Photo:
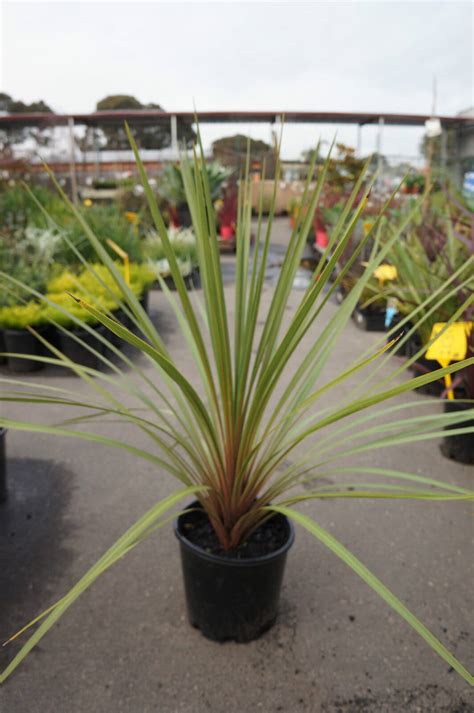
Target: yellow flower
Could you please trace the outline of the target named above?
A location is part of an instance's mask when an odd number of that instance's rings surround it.
[[[131,223],[137,225],[140,219],[139,216],[136,212],[128,211],[124,213],[125,218]]]
[[[91,199],[87,198],[83,201],[83,205],[86,207],[91,207],[93,205],[93,201]]]

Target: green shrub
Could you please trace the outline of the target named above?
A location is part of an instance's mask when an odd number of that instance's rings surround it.
[[[50,293],[64,293],[68,291],[73,292],[78,289],[80,282],[79,276],[70,270],[64,270],[56,276],[50,279],[47,284],[47,291]]]
[[[48,320],[44,307],[36,302],[31,301],[24,304],[4,307],[0,308],[0,328],[4,329],[19,330],[25,330],[28,326],[35,327],[46,324]]]
[[[46,298],[55,305],[47,304],[43,307],[46,320],[53,322],[68,329],[81,328],[75,321],[75,318],[86,324],[91,325],[97,324],[96,318],[80,305],[68,294],[53,294],[46,294]],[[115,301],[104,296],[100,295],[91,296],[87,297],[82,295],[87,302],[96,308],[104,312],[112,312],[118,308]]]
[[[198,263],[195,233],[189,228],[176,228],[170,227],[168,230],[168,237],[176,257],[184,261],[190,260],[194,266]],[[150,231],[143,242],[143,253],[144,257],[153,262],[163,260],[166,256],[162,241],[156,232]]]
[[[61,236],[53,229],[37,228],[31,226],[10,230],[3,229],[0,238],[0,270],[22,283],[40,292],[44,292],[48,280],[54,267],[55,253]],[[5,290],[0,290],[0,305],[6,305],[18,303],[20,294],[13,286],[9,293]]]
[[[121,296],[121,291],[115,282],[111,273],[105,265],[95,263],[90,265],[92,271],[84,270],[79,277],[79,284],[83,289],[86,294],[96,294],[100,296],[108,296],[110,300],[112,295]],[[130,263],[130,286],[135,295],[139,297],[155,282],[156,276],[152,269],[144,264]],[[115,264],[118,271],[124,276],[124,268],[122,264]]]
[[[136,235],[131,224],[119,210],[115,204],[110,205],[94,205],[90,208],[82,208],[81,211],[90,227],[97,236],[112,258],[116,258],[116,254],[108,244],[107,240],[112,240],[129,255],[130,261],[142,261],[142,250],[140,241]],[[66,233],[66,238],[58,248],[56,259],[63,264],[69,265],[78,263],[77,250],[88,261],[93,261],[97,259],[97,255],[88,240],[80,223],[76,221],[72,222],[68,220],[64,225]],[[68,241],[72,246],[68,245]]]
[[[149,265],[133,263],[130,266],[130,284],[132,289],[136,295],[140,296],[150,288],[156,280],[156,275]]]
[[[167,165],[164,170],[159,186],[159,194],[171,204],[177,206],[182,205],[186,203],[186,197],[181,169],[179,165]],[[215,201],[221,196],[223,185],[226,180],[231,174],[232,170],[222,166],[217,162],[214,162],[205,164],[211,200]],[[194,179],[194,166],[191,170]],[[200,172],[203,167],[200,166]]]

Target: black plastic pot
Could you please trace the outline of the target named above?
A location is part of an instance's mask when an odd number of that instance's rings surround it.
[[[7,430],[0,427],[0,502],[6,501],[7,495],[7,484],[6,480],[7,476],[6,469],[6,436]]]
[[[32,334],[26,330],[17,330],[5,329],[3,333],[3,338],[5,350],[7,352],[36,356],[44,355],[44,348],[41,342]],[[43,363],[30,359],[18,357],[6,357],[8,369],[13,372],[20,373],[32,372],[43,368]],[[36,328],[38,332],[46,332],[48,328]]]
[[[179,224],[182,227],[192,227],[192,220],[188,204],[184,203],[176,206],[176,212]]]
[[[188,275],[184,276],[184,282],[187,289],[196,289],[201,287],[201,282],[199,269],[196,266]],[[165,283],[170,290],[175,291],[176,287],[175,283],[171,275],[163,278]],[[155,285],[157,289],[161,289],[159,281]]]
[[[464,464],[474,464],[474,432],[470,433],[450,436],[448,435],[444,436],[440,449],[443,455],[448,458]],[[474,405],[451,400],[447,400],[444,404],[444,409],[445,413],[452,413],[461,412],[465,410],[472,409]],[[466,421],[446,426],[444,430],[448,433],[453,429],[470,427],[474,429],[474,418],[467,418]]]
[[[415,377],[421,376],[427,374],[440,368],[438,362],[432,360],[428,360],[424,357],[419,357],[416,362],[414,362],[410,369]],[[414,390],[423,395],[435,396],[440,397],[446,387],[442,378],[437,380],[423,385]]]
[[[428,360],[423,356],[419,356],[417,359],[409,368],[413,375],[416,377],[428,374],[440,368],[439,364],[433,360]],[[440,379],[421,386],[416,389],[416,392],[423,395],[440,397],[445,389],[444,380]],[[421,342],[418,335],[413,335],[406,345],[406,356],[410,358],[421,349]]]
[[[280,593],[287,553],[294,541],[294,527],[284,516],[277,514],[275,518],[282,518],[287,529],[287,540],[281,548],[265,556],[245,559],[236,559],[208,553],[188,540],[185,535],[184,526],[189,515],[185,513],[175,521],[175,533],[180,543],[181,558],[189,622],[207,638],[216,641],[234,640],[242,643],[256,639],[271,627],[276,621]],[[194,503],[189,507],[200,507],[198,503]]]
[[[149,290],[146,290],[142,295],[139,301],[144,311],[148,314],[149,312]]]
[[[102,363],[96,355],[89,351],[86,347],[75,340],[74,336],[78,337],[85,343],[101,354],[104,353],[105,346],[94,335],[84,329],[76,329],[69,332],[60,332],[59,339],[60,345],[60,349],[70,360],[79,365],[95,369],[99,368]],[[101,334],[107,338],[110,333],[103,325],[94,326],[94,331]]]
[[[356,325],[361,329],[365,331],[385,331],[385,312],[367,309],[362,309],[357,306],[352,315],[352,317]]]
[[[2,329],[0,329],[0,365],[1,365],[5,364],[7,360],[5,356],[1,354],[6,351],[4,336],[4,333]]]

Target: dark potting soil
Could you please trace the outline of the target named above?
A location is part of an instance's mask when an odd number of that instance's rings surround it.
[[[209,554],[223,556],[230,559],[247,559],[265,556],[281,548],[287,542],[289,535],[288,526],[283,515],[277,514],[257,528],[243,544],[231,551],[225,551],[222,547],[205,512],[200,509],[184,514],[180,519],[180,530],[186,539]]]

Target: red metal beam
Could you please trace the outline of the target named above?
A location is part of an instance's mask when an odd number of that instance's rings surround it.
[[[329,112],[261,111],[254,112],[238,111],[205,111],[198,113],[199,123],[274,123],[284,117],[285,123],[335,123],[362,124],[377,123],[381,117],[386,125],[411,126],[423,126],[429,115],[384,113]],[[86,114],[56,114],[52,113],[8,114],[0,116],[0,127],[5,129],[26,126],[45,126],[66,125],[71,117],[76,125],[98,126],[103,125],[121,124],[125,121],[132,123],[168,125],[172,116],[176,116],[179,122],[194,123],[195,116],[193,112],[164,112],[153,110],[102,111]],[[443,126],[459,126],[472,121],[472,118],[457,116],[438,116]]]

